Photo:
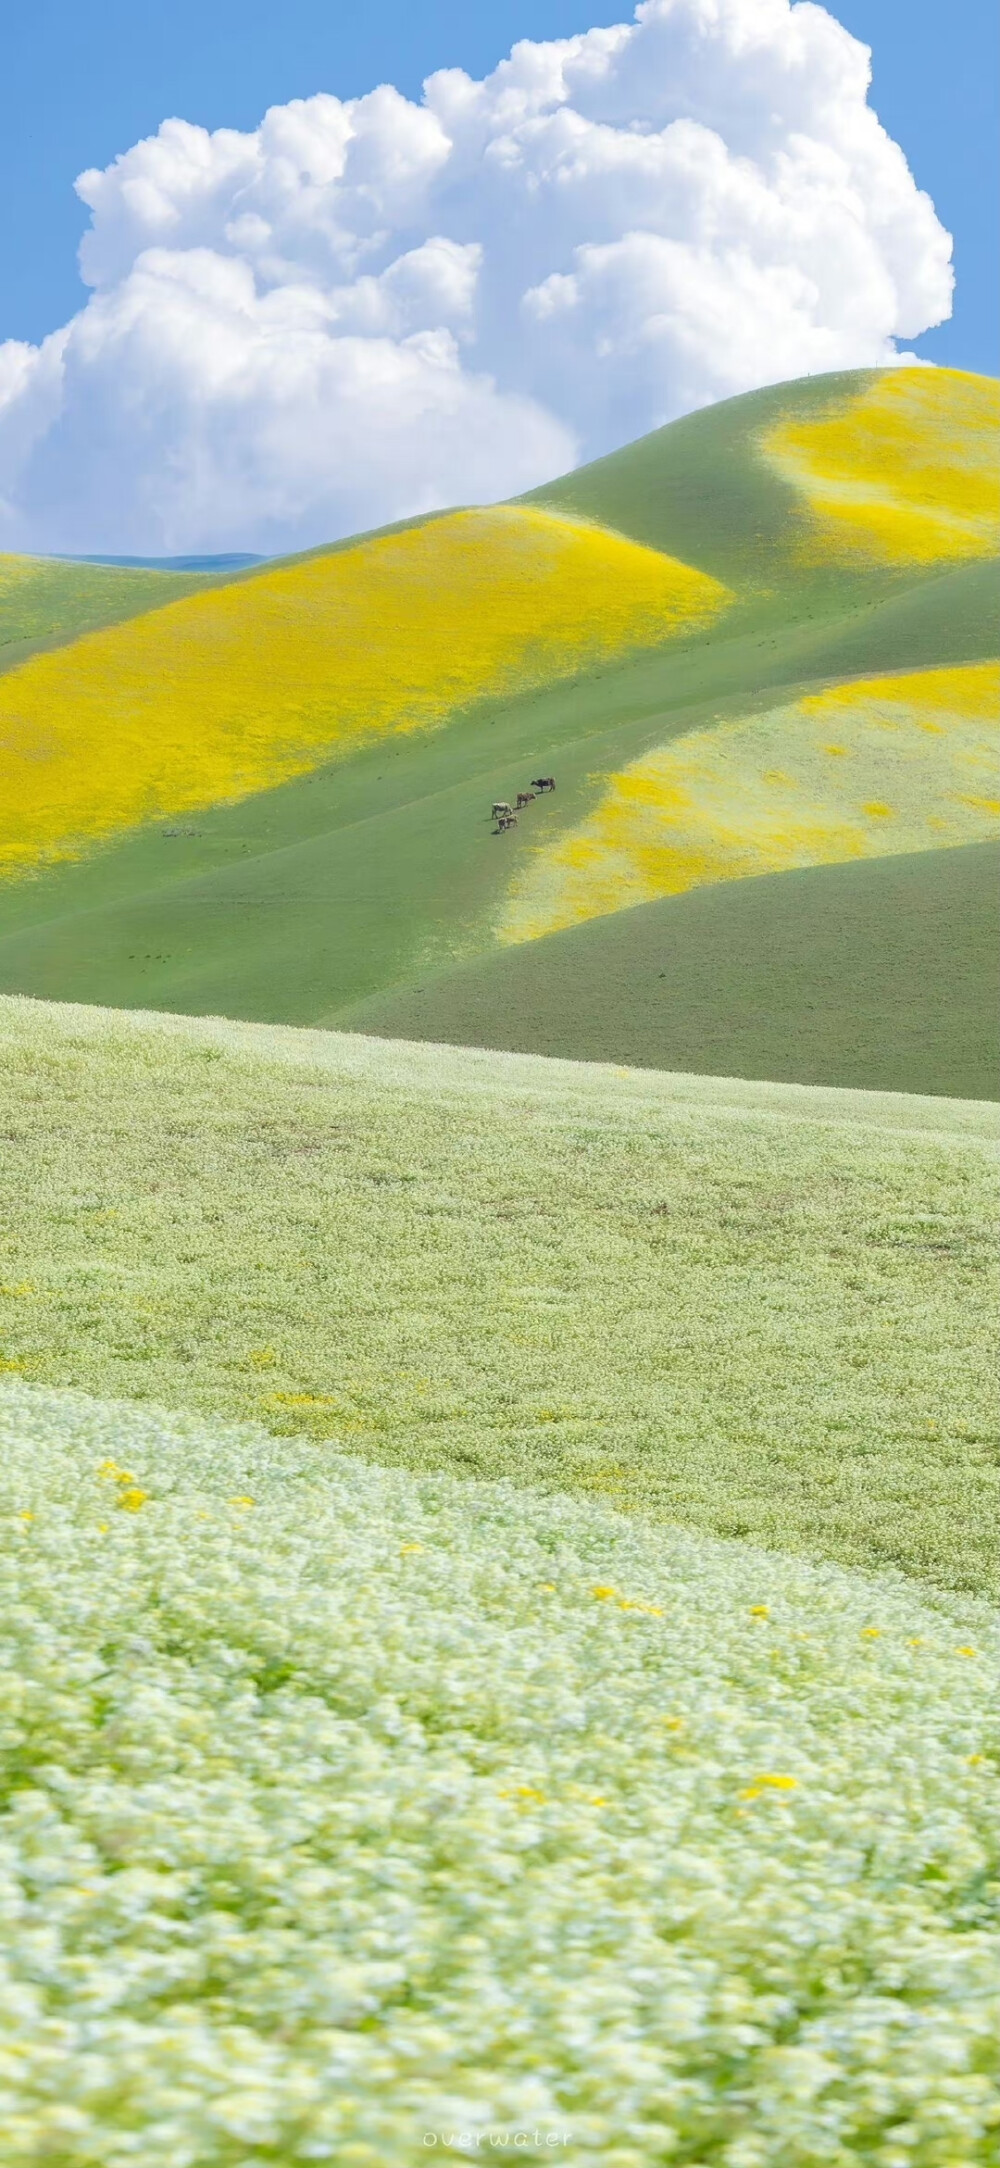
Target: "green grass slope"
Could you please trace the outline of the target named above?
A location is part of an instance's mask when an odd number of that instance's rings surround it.
[[[728,583],[742,585],[750,572],[759,586],[778,576],[784,586],[794,581],[821,589],[825,582],[823,568],[796,567],[790,543],[801,527],[801,506],[795,491],[779,474],[753,456],[753,444],[764,430],[793,412],[798,420],[822,419],[831,402],[875,382],[875,372],[855,371],[813,377],[739,396],[684,417],[520,499],[599,520],[653,547],[684,557]]]
[[[992,2164],[999,2006],[993,1624],[982,1603],[671,1528],[645,1528],[593,1503],[353,1462],[292,1439],[0,1380],[0,1629],[6,1777],[0,1805],[5,1897],[4,2160],[69,2168],[235,2168],[325,2160],[359,2168],[411,2168],[437,2151],[636,2168],[672,2163],[810,2168],[902,2159],[912,2168]]]
[[[299,1438],[307,1467],[321,1469],[330,1442],[374,1461],[576,1493],[654,1518],[876,1569],[892,1565],[959,1590],[996,1586],[995,1110],[977,1103],[704,1079],[316,1033],[14,1001],[0,1002],[0,1117],[5,1159],[0,1358],[12,1378],[261,1423]]]
[[[803,870],[696,889],[527,943],[362,1002],[344,1018],[351,1028],[388,1037],[507,1048],[583,1060],[602,1060],[612,1045],[621,1061],[653,1068],[993,1100],[1000,1098],[1000,1008],[983,1000],[996,968],[1000,896],[1000,845],[984,844]]]
[[[794,491],[757,453],[760,434],[779,416],[821,416],[836,399],[875,380],[862,373],[777,387],[696,414],[534,495],[532,501],[599,520],[734,585],[737,600],[713,629],[520,698],[479,701],[435,734],[388,739],[290,784],[176,823],[156,822],[85,858],[0,887],[0,989],[50,997],[327,1025],[350,1020],[365,1001],[402,998],[449,965],[493,957],[503,985],[513,964],[495,951],[495,920],[507,888],[534,847],[587,816],[600,778],[673,738],[846,677],[982,660],[998,651],[997,564],[976,560],[956,566],[819,561],[801,550],[803,511]],[[887,1072],[923,1090],[927,1067],[908,1069],[913,1030],[900,1019],[899,1048],[868,1073],[851,1066],[858,1042],[851,1011],[840,1002],[815,1040],[829,1051],[831,1075],[873,1084]],[[534,772],[557,772],[557,798],[533,806],[515,835],[495,838],[486,815],[494,797],[511,795]],[[897,941],[911,957],[930,922],[914,877],[882,875],[903,916]],[[622,1006],[609,986],[591,990],[594,1035],[586,1050],[612,1058],[621,1053]],[[941,1042],[960,1039],[966,972],[944,981],[927,958],[941,994],[930,1029]],[[825,976],[831,993],[851,980],[848,952]],[[640,955],[624,975],[638,985],[644,969]],[[640,923],[632,911],[622,940]]]

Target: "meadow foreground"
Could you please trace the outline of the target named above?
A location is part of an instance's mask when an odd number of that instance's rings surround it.
[[[990,1354],[995,1110],[985,1104],[744,1084],[217,1022],[10,1002],[2,1003],[6,1205],[1,1392],[5,1794],[0,1821],[7,1950],[0,2084],[8,2157],[22,2168],[230,2168],[327,2160],[365,2168],[504,2150],[613,2168],[987,2168],[997,2135],[996,1765]]]

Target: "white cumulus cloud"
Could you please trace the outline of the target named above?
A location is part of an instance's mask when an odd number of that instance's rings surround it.
[[[701,404],[787,376],[882,363],[951,308],[950,240],[868,103],[869,53],[813,0],[642,0],[632,22],[549,43],[523,42],[481,83],[454,69],[429,77],[419,106],[386,85],[350,102],[325,93],[269,110],[256,132],[208,131],[177,119],[76,185],[93,218],[80,252],[87,305],[40,346],[0,345],[0,548],[154,552],[292,549],[442,505],[510,495]]]

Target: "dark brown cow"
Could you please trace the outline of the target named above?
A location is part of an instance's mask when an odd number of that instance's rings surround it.
[[[537,793],[542,793],[555,790],[555,778],[550,776],[532,779],[531,789]]]

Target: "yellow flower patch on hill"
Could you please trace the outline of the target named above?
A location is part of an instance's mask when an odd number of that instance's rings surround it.
[[[1000,546],[1000,388],[993,381],[946,369],[909,368],[880,372],[868,387],[817,419],[784,419],[763,436],[764,457],[802,494],[817,522],[809,551],[824,557],[855,558],[859,551],[880,563],[917,563],[988,556]]]
[[[0,756],[5,774],[0,821],[0,868],[16,873],[162,815],[192,811],[269,788],[388,732],[432,726],[485,693],[506,694],[568,676],[711,619],[729,598],[719,583],[667,556],[602,529],[528,507],[465,511],[188,597],[29,662],[0,680]]]
[[[518,942],[702,884],[820,864],[979,841],[1000,834],[1000,779],[996,755],[1000,665],[992,663],[854,681],[778,708],[682,736],[607,779],[607,791],[592,816],[532,857],[512,890],[499,932],[503,941]]]

